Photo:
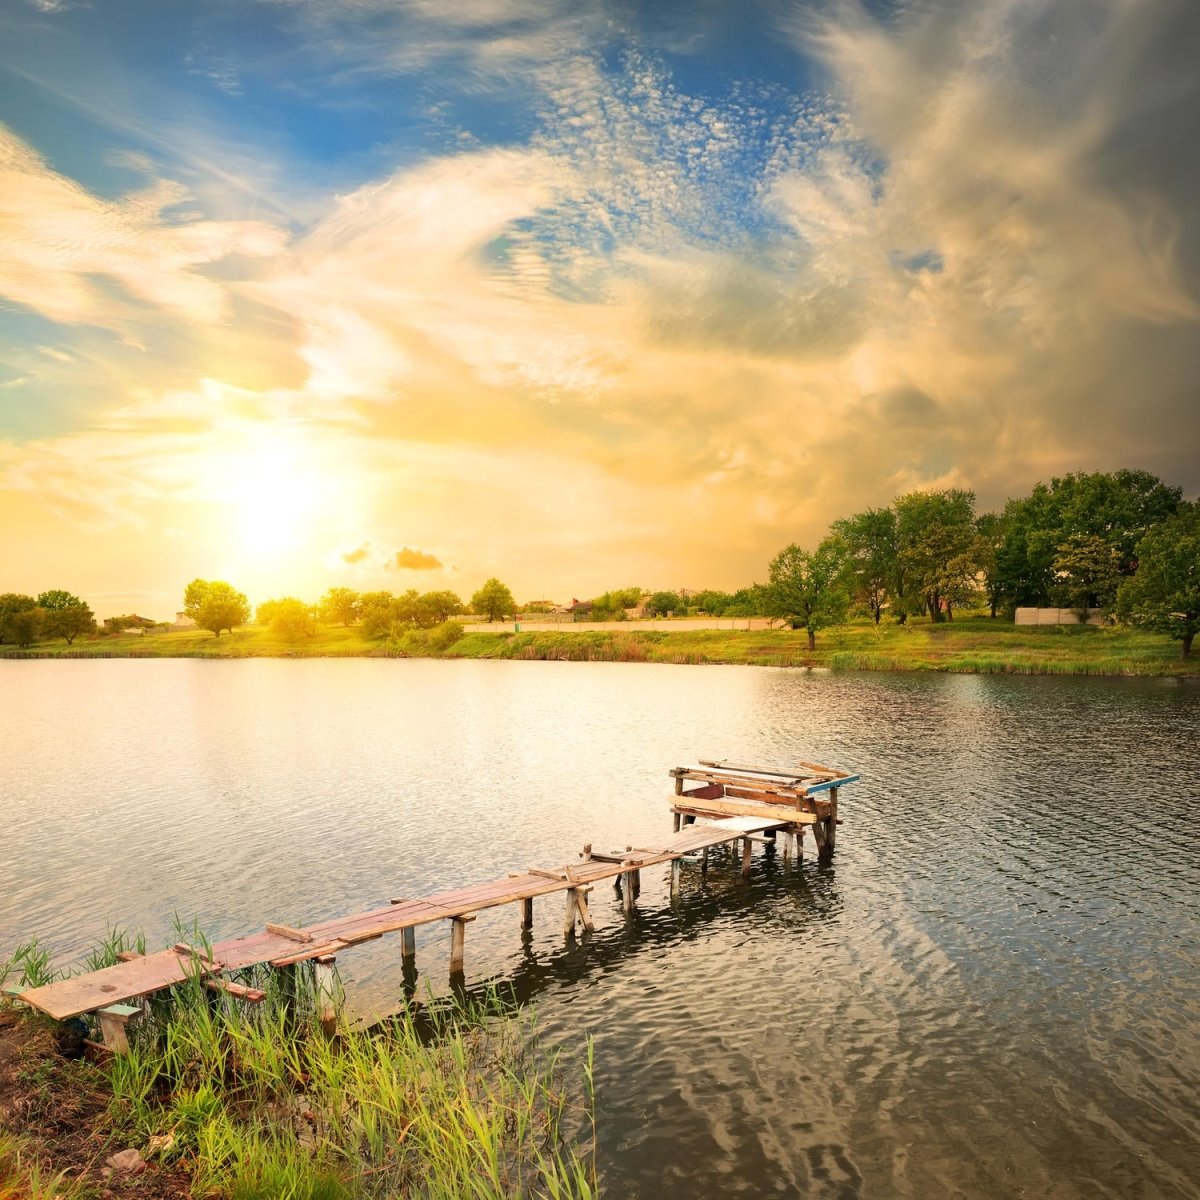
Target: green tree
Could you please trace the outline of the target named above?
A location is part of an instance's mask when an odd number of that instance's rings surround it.
[[[62,589],[54,589],[39,594],[35,605],[45,613],[41,626],[41,635],[47,637],[64,637],[69,646],[79,634],[94,632],[96,628],[95,618],[89,606],[77,596]]]
[[[635,608],[639,603],[642,593],[640,587],[633,586],[624,588],[610,590],[592,599],[590,619],[598,621],[611,620],[626,620],[626,609]]]
[[[256,615],[259,624],[268,624],[272,632],[283,640],[296,641],[313,636],[317,630],[317,610],[296,597],[288,596],[264,602],[258,606]]]
[[[452,617],[460,615],[465,611],[460,597],[452,591],[446,590],[426,592],[418,597],[413,606],[413,623],[419,628],[427,629],[439,626],[446,622]]]
[[[37,598],[36,605],[48,611],[57,611],[69,608],[83,606],[84,602],[77,596],[62,589],[56,589],[41,593]]]
[[[42,636],[43,623],[46,615],[44,608],[35,607],[23,608],[9,614],[5,619],[6,638],[22,648],[30,646]]]
[[[193,620],[198,622],[200,608],[206,596],[210,585],[208,581],[196,578],[187,585],[184,592],[184,599],[183,610],[186,616]]]
[[[380,590],[361,594],[360,600],[360,631],[363,637],[370,639],[379,637],[386,633],[394,620],[398,619],[396,611],[396,598],[390,591]]]
[[[319,604],[321,619],[330,624],[339,623],[346,627],[358,620],[360,609],[360,595],[348,587],[332,587],[326,591]]]
[[[1161,632],[1181,642],[1181,659],[1189,659],[1194,636],[1200,629],[1200,501],[1181,505],[1175,514],[1150,529],[1135,547],[1136,571],[1121,584],[1118,594],[1118,613],[1122,620]]]
[[[487,580],[471,599],[471,608],[473,612],[485,616],[487,621],[491,622],[507,616],[515,615],[516,605],[512,594],[508,587],[494,577]]]
[[[1076,610],[1082,621],[1086,622],[1091,608],[1109,610],[1114,606],[1120,579],[1120,555],[1117,547],[1096,534],[1071,534],[1057,549],[1054,566],[1057,581],[1055,598],[1065,601],[1067,606]]]
[[[1136,562],[1135,547],[1148,530],[1174,513],[1181,504],[1181,489],[1169,487],[1150,473],[1140,470],[1124,469],[1111,473],[1079,473],[1053,478],[1049,484],[1037,483],[1028,497],[1010,500],[1004,509],[1004,534],[997,552],[997,571],[1005,607],[1051,605],[1058,582],[1054,564],[1060,548],[1073,535],[1099,537],[1117,551],[1120,578],[1131,576]]]
[[[1004,584],[1000,562],[1000,555],[1004,545],[1007,528],[1007,519],[1004,513],[984,513],[976,519],[978,569],[984,575],[984,589],[991,616],[995,620],[999,608],[1004,600]]]
[[[250,607],[246,596],[232,587],[228,582],[195,579],[186,587],[184,595],[184,611],[202,629],[212,632],[219,638],[221,630],[232,631],[235,626],[247,623],[250,615]]]
[[[974,574],[978,551],[974,520],[974,492],[958,489],[911,492],[896,499],[895,506],[897,521],[897,557],[904,570],[903,585],[906,593],[896,598],[912,612],[919,605],[927,610],[931,620],[953,619],[953,607],[967,592],[968,581]]]
[[[830,532],[844,544],[846,579],[852,599],[871,614],[875,623],[879,624],[883,609],[887,604],[896,579],[896,513],[890,508],[868,510],[850,517],[834,522]]]
[[[42,634],[47,637],[63,637],[70,646],[78,635],[96,632],[97,626],[94,615],[89,606],[81,602],[52,609],[44,609],[45,614],[42,627]]]
[[[647,616],[666,616],[686,612],[687,604],[678,593],[667,591],[659,591],[652,594],[646,602],[645,611]]]
[[[0,594],[0,644],[12,642],[27,646],[30,642],[19,642],[15,626],[11,623],[17,615],[37,608],[37,602],[34,597],[15,593]],[[33,624],[38,624],[36,618]]]
[[[815,649],[815,636],[817,631],[844,619],[849,602],[842,578],[842,549],[837,540],[826,538],[812,554],[792,543],[773,559],[769,567],[769,581],[764,590],[764,611],[766,615],[787,620],[793,629],[807,629],[809,650]]]

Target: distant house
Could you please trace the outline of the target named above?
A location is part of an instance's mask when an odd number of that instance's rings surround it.
[[[571,604],[565,607],[564,611],[571,616],[573,620],[578,621],[586,620],[591,616],[593,609],[593,603],[589,600],[580,600],[573,598]]]
[[[172,628],[176,630],[180,630],[193,629],[197,628],[196,622],[184,612],[181,611],[176,613]]]

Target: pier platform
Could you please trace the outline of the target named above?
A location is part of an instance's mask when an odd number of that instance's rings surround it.
[[[465,928],[478,912],[505,904],[520,904],[522,929],[533,926],[533,900],[558,893],[565,895],[564,936],[594,928],[586,897],[596,883],[612,879],[621,891],[625,912],[632,912],[640,889],[640,870],[670,863],[672,895],[678,891],[682,860],[696,861],[707,871],[709,849],[741,840],[743,874],[750,874],[753,845],[783,837],[784,854],[801,854],[804,830],[813,829],[820,854],[832,853],[837,821],[837,789],[858,777],[809,764],[785,770],[703,761],[698,766],[673,769],[677,793],[672,797],[673,833],[647,845],[603,852],[586,845],[576,861],[557,867],[532,867],[497,879],[419,898],[396,897],[390,905],[304,926],[270,922],[260,931],[202,946],[181,943],[147,955],[125,954],[117,964],[17,993],[17,999],[59,1020],[98,1013],[106,1044],[119,1052],[127,1047],[123,1023],[141,1010],[128,1004],[198,977],[208,989],[251,1002],[264,998],[262,991],[226,979],[227,974],[263,964],[282,971],[302,963],[313,963],[318,993],[329,998],[322,1008],[322,1023],[335,1023],[332,972],[337,956],[355,945],[400,932],[406,964],[414,960],[416,927],[444,921],[450,926],[450,975],[463,973]],[[688,779],[701,786],[686,790]]]

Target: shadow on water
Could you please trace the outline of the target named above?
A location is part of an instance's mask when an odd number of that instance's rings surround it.
[[[747,920],[802,935],[838,918],[844,910],[833,863],[818,863],[813,856],[785,862],[772,847],[756,858],[750,879],[741,878],[740,858],[726,845],[711,850],[708,871],[689,863],[683,867],[678,897],[661,902],[640,902],[630,915],[620,914],[617,923],[578,933],[551,948],[539,943],[531,930],[519,930],[520,957],[509,969],[477,979],[462,974],[450,976],[450,995],[438,996],[427,987],[435,977],[417,971],[410,960],[402,968],[401,997],[394,1014],[371,1019],[373,1024],[427,1006],[437,1011],[460,1004],[483,1008],[496,1004],[513,1011],[530,1004],[543,994],[576,988],[590,979],[621,971],[678,946],[701,942],[711,934],[716,924],[731,925]],[[604,888],[619,896],[617,889],[606,882],[596,886]]]

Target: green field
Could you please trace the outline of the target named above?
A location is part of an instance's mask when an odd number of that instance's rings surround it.
[[[79,639],[72,647],[62,642],[40,643],[29,649],[0,648],[5,657],[426,657],[747,664],[782,667],[819,667],[840,670],[927,670],[964,673],[1131,675],[1200,675],[1200,656],[1181,662],[1178,643],[1163,636],[1124,628],[1016,626],[1000,619],[972,617],[934,625],[920,618],[903,625],[854,621],[820,632],[815,652],[808,651],[803,630],[729,631],[682,629],[637,630],[468,633],[441,651],[423,643],[426,634],[410,634],[406,640],[364,639],[356,628],[322,626],[314,636],[287,642],[265,628],[249,626],[217,638],[208,633],[192,631]]]

